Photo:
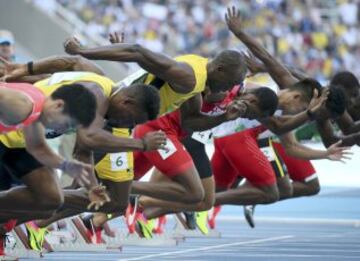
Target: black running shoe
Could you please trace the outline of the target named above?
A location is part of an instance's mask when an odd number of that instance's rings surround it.
[[[194,230],[196,229],[196,223],[195,212],[183,212],[185,216],[186,220],[186,223],[189,229]]]
[[[248,224],[251,228],[254,228],[255,227],[254,216],[253,218],[255,207],[255,205],[251,205],[249,206],[244,206],[244,215]]]

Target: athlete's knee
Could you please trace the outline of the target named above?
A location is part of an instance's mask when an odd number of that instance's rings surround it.
[[[215,202],[215,197],[205,197],[204,200],[199,203],[198,202],[198,207],[197,211],[205,211],[209,210],[214,206]]]
[[[314,179],[316,180],[313,180],[307,183],[307,195],[311,196],[319,194],[319,193],[321,189],[320,184],[318,180],[319,179]]]
[[[48,210],[56,210],[60,208],[64,203],[64,197],[61,191],[54,191],[38,196],[37,197],[37,203],[44,208],[45,208]]]
[[[285,182],[278,182],[278,186],[279,196],[280,199],[286,199],[292,197],[293,193],[293,191],[291,183],[289,182],[283,181]]]
[[[277,185],[276,187],[275,185],[270,187],[265,190],[264,204],[268,204],[276,202],[280,199],[280,194],[278,188],[277,190]]]
[[[205,196],[205,193],[203,188],[201,185],[201,187],[194,189],[191,190],[187,192],[186,193],[185,199],[186,203],[199,203],[204,200]]]

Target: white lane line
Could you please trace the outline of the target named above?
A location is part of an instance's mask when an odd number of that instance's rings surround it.
[[[127,261],[138,260],[142,260],[157,257],[167,256],[172,255],[188,253],[202,251],[210,250],[229,247],[236,246],[246,245],[251,244],[255,244],[267,242],[278,241],[288,239],[296,237],[292,235],[287,235],[285,236],[273,237],[261,239],[246,241],[241,242],[216,245],[198,248],[189,249],[185,250],[168,252],[156,254],[146,255],[138,257],[126,259],[118,259],[120,260]]]
[[[257,217],[257,221],[262,222],[274,223],[278,223],[285,224],[283,223],[294,224],[300,224],[298,223],[306,224],[320,224],[341,225],[352,225],[358,227],[360,226],[360,219],[348,219],[326,218],[295,218],[297,217],[292,218],[270,217]],[[222,216],[218,216],[217,220],[222,221],[240,221],[245,222],[243,218],[244,217],[240,217],[237,215],[226,215]]]

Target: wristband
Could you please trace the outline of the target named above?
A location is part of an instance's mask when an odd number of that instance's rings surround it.
[[[64,160],[63,161],[59,166],[58,169],[59,169],[64,172],[66,171],[67,166],[69,162],[70,161]]]
[[[315,120],[315,114],[314,113],[310,111],[310,110],[309,108],[306,112],[306,113],[310,120]]]
[[[30,75],[34,75],[33,66],[33,61],[31,61],[27,63],[27,68],[28,72]]]

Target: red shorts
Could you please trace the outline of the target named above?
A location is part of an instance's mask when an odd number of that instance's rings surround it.
[[[141,125],[137,125],[134,132],[134,138],[142,138],[146,133],[154,131],[161,130],[165,133],[168,139],[168,143],[172,144],[170,151],[166,154],[155,151],[144,152],[138,151],[134,152],[134,169],[135,179],[139,179],[143,176],[154,166],[164,174],[169,177],[173,177],[180,174],[185,171],[194,166],[193,160],[180,141],[186,135],[181,128],[181,123],[180,112],[178,109],[177,111],[167,114],[159,118]]]
[[[222,188],[229,188],[236,179],[240,176],[246,178],[252,185],[260,187],[272,185],[276,184],[276,177],[271,165],[266,157],[257,145],[257,131],[253,129],[249,129],[224,137],[214,139],[215,151],[211,161],[216,184],[217,187]]]
[[[289,175],[292,180],[301,182],[306,181],[306,182],[311,180],[317,177],[316,175],[316,171],[313,166],[311,162],[308,160],[303,160],[292,157],[287,155],[284,148],[282,144],[277,142],[273,142],[273,145],[285,164]]]

